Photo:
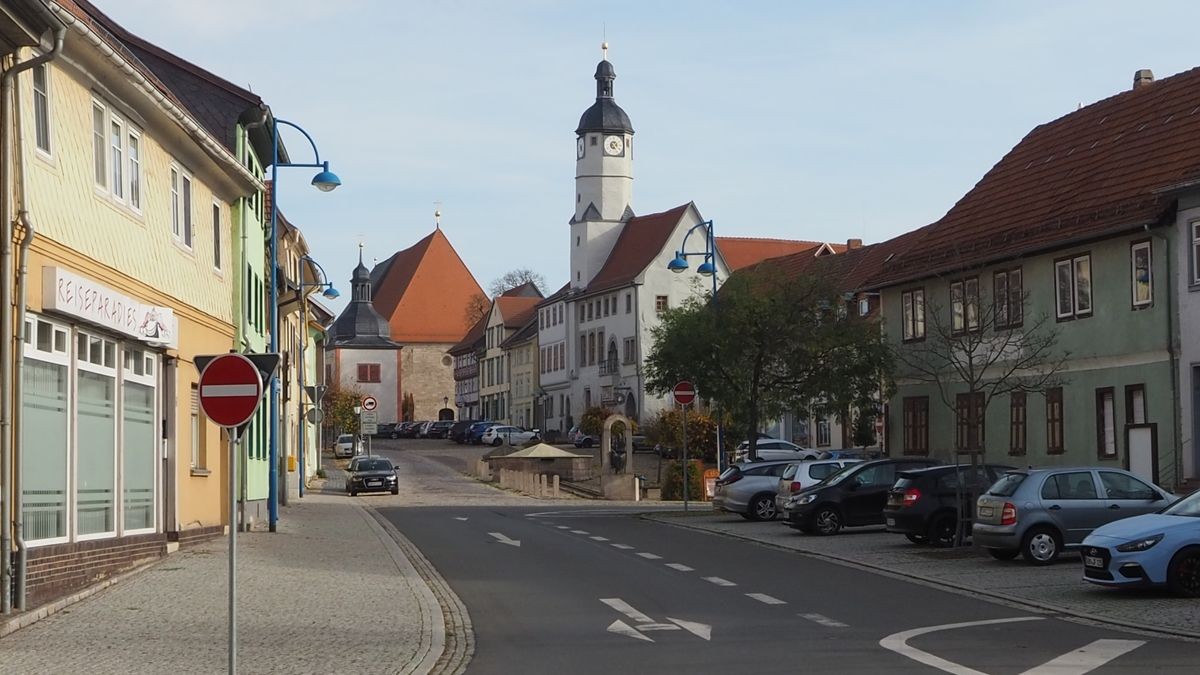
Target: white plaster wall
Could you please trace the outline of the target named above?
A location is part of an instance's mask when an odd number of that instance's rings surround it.
[[[398,388],[397,351],[386,349],[340,349],[340,384],[343,389],[360,391],[363,395],[373,395],[378,401],[378,419],[380,423],[393,422],[398,420],[399,401],[397,394]],[[363,363],[380,363],[380,383],[357,382],[357,366]]]
[[[584,154],[582,158],[577,157],[576,176],[576,220],[580,219],[590,203],[595,205],[604,220],[619,221],[627,205],[632,205],[633,174],[632,167],[632,134],[619,134],[626,144],[624,156],[608,156],[604,154],[603,141],[609,134],[589,133],[584,135]]]

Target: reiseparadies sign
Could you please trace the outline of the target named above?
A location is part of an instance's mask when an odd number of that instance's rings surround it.
[[[67,314],[156,346],[175,348],[178,342],[178,321],[172,309],[145,304],[105,286],[58,267],[44,266],[43,271],[43,304],[45,309]]]

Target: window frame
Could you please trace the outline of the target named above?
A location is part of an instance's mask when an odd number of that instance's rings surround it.
[[[356,364],[356,382],[361,383],[374,384],[381,383],[381,363],[361,362]],[[362,377],[365,371],[366,377]]]
[[[1056,387],[1045,390],[1044,394],[1046,409],[1046,454],[1060,455],[1065,452],[1065,411],[1063,401],[1063,392],[1062,387]],[[1055,414],[1055,405],[1057,405],[1057,414]]]
[[[1095,392],[1096,407],[1095,411],[1096,419],[1096,428],[1097,458],[1103,460],[1110,460],[1118,458],[1120,454],[1120,444],[1117,435],[1118,426],[1116,416],[1115,389],[1110,386],[1097,388]],[[1111,433],[1111,452],[1106,451],[1109,430]],[[1110,429],[1106,423],[1105,412],[1109,413]]]
[[[956,394],[955,403],[956,450],[983,450],[985,442],[985,414],[983,409],[984,397],[984,392],[965,392]]]
[[[926,337],[926,303],[924,287],[917,287],[906,290],[901,293],[901,300],[902,342],[916,342],[923,341]]]
[[[52,118],[52,99],[51,70],[49,62],[44,62],[33,68],[31,73],[32,107],[34,134],[34,144],[36,152],[47,158],[53,159],[54,140]],[[37,82],[39,71],[42,75],[42,90],[39,91]],[[41,106],[44,119],[39,114],[39,95],[42,102]],[[45,137],[45,148],[41,143],[43,133]]]
[[[1190,286],[1200,286],[1200,220],[1189,221],[1190,249],[1191,273]]]
[[[995,307],[993,323],[996,329],[1008,329],[1019,328],[1023,326],[1023,304],[1024,300],[1023,281],[1023,271],[1021,267],[1017,267],[993,272],[993,303]],[[1005,288],[1001,289],[1001,279]],[[1014,279],[1017,283],[1014,289]]]
[[[655,295],[655,309],[656,315],[660,316],[669,310],[669,296],[665,295]]]
[[[1148,418],[1148,407],[1146,397],[1146,389],[1144,383],[1126,385],[1124,390],[1125,396],[1125,424],[1144,424]],[[1141,398],[1141,414],[1142,420],[1138,421],[1134,404],[1135,402],[1135,394],[1140,394]]]
[[[194,223],[191,212],[194,205],[194,180],[191,174],[179,163],[172,160],[169,169],[170,182],[172,235],[177,245],[190,253],[194,253],[195,241]]]
[[[212,233],[213,237],[213,270],[219,274],[224,274],[222,250],[222,232],[223,212],[221,203],[214,199],[212,203],[213,229]]]
[[[1023,391],[1015,391],[1010,394],[1009,456],[1023,456],[1027,454],[1028,420],[1027,394]]]
[[[916,396],[914,397],[904,397],[902,401],[902,431],[903,435],[902,450],[904,455],[912,455],[927,456],[929,451],[928,435],[929,429],[929,396]]]
[[[1150,308],[1154,305],[1153,270],[1153,252],[1151,240],[1147,238],[1131,242],[1130,247],[1130,257],[1131,309],[1136,310]],[[1139,251],[1145,251],[1146,259],[1146,271],[1148,278],[1146,282],[1147,297],[1143,300],[1138,300],[1138,286],[1139,282],[1137,276],[1138,271],[1137,260]]]
[[[1055,259],[1053,267],[1054,273],[1054,291],[1056,320],[1060,322],[1086,318],[1093,316],[1095,307],[1094,294],[1093,274],[1090,250]],[[1070,273],[1070,306],[1066,312],[1062,305],[1059,284],[1060,270],[1065,267]],[[1080,309],[1081,287],[1079,282],[1081,262],[1086,264],[1087,274],[1087,293],[1088,305],[1087,309]]]
[[[22,347],[21,357],[40,361],[64,368],[65,404],[66,411],[64,417],[65,431],[65,474],[62,510],[64,519],[62,536],[37,539],[27,538],[26,542],[31,548],[72,542],[74,524],[75,442],[77,418],[74,414],[74,405],[77,389],[73,365],[75,340],[70,326],[29,311],[25,316],[25,341]],[[39,323],[46,323],[50,332],[50,347],[48,351],[39,348],[35,333]],[[55,337],[60,334],[64,335],[64,345],[60,348],[55,345]]]

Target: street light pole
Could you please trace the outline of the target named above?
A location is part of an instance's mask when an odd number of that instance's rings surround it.
[[[328,162],[322,162],[315,144],[307,132],[293,123],[272,116],[271,129],[272,133],[271,214],[269,245],[270,282],[269,286],[270,330],[269,349],[271,353],[279,353],[278,253],[277,231],[278,225],[278,197],[279,191],[277,177],[279,167],[310,167],[323,169],[312,179],[312,184],[323,192],[331,191],[341,184],[340,179],[328,169]],[[278,376],[273,373],[269,383],[270,402],[268,496],[269,532],[277,531],[279,496],[279,476],[281,469],[279,455],[279,436],[280,432],[279,405],[280,384]],[[296,129],[309,141],[315,155],[315,163],[279,163],[279,127],[280,123]]]

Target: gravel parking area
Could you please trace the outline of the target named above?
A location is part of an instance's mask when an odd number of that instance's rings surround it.
[[[1200,601],[1174,597],[1164,592],[1105,589],[1083,582],[1079,555],[1067,552],[1055,565],[1033,567],[1020,560],[998,562],[981,550],[970,547],[941,549],[911,544],[902,536],[884,531],[881,527],[848,529],[833,537],[808,536],[794,531],[780,521],[759,523],[749,522],[739,516],[714,512],[705,504],[699,512],[655,514],[646,517],[686,527],[723,534],[830,559],[868,566],[927,582],[1088,619],[1200,638]]]

